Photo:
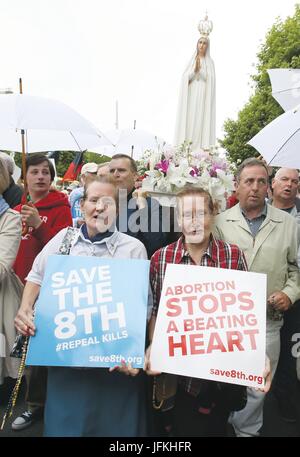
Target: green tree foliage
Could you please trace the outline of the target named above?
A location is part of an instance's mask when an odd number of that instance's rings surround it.
[[[63,177],[73,159],[74,159],[76,152],[68,151],[60,151],[58,154],[58,160],[54,161],[56,162],[57,175],[60,177]],[[110,159],[109,157],[91,152],[85,152],[83,158],[83,163],[94,162],[98,164],[109,161]],[[14,158],[15,162],[20,168],[22,167],[21,160],[21,153],[16,153]]]
[[[73,160],[75,156],[76,152],[66,151],[60,151],[58,155],[58,160],[55,161],[57,176],[62,177],[63,177],[68,168],[70,164]]]
[[[274,68],[300,68],[300,5],[295,5],[295,13],[292,17],[288,17],[284,22],[278,18],[275,23],[268,32],[264,43],[257,54],[258,62],[256,66],[257,73],[251,76],[253,84],[254,93],[246,104],[238,114],[237,120],[227,119],[224,124],[225,138],[219,141],[221,145],[227,152],[227,156],[230,161],[236,164],[251,156],[259,156],[259,153],[252,147],[246,143],[264,127],[284,111],[271,95],[271,86],[267,70]]]

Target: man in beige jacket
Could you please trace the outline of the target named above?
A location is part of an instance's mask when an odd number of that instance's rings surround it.
[[[271,362],[272,375],[274,375],[278,362],[280,350],[280,329],[283,323],[282,315],[300,296],[300,281],[297,263],[298,240],[297,235],[297,225],[294,218],[284,212],[266,204],[266,198],[268,186],[268,171],[264,163],[259,160],[252,158],[244,161],[238,168],[236,178],[236,190],[239,203],[232,208],[217,216],[215,229],[217,237],[231,243],[235,243],[244,251],[248,265],[249,271],[267,274],[267,313],[266,350]],[[237,436],[258,436],[263,423],[263,407],[265,394],[248,388],[248,398],[246,407],[241,411],[233,414],[231,421]]]

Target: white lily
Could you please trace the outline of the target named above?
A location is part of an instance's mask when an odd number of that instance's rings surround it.
[[[184,187],[187,183],[193,184],[197,183],[197,178],[194,177],[190,175],[190,173],[192,169],[189,165],[187,160],[185,159],[177,166],[172,163],[170,165],[167,172],[167,177],[170,183],[176,188],[180,189]]]
[[[231,174],[226,174],[224,170],[218,169],[216,172],[219,179],[220,179],[227,190],[228,191],[233,191],[234,189],[234,176]]]

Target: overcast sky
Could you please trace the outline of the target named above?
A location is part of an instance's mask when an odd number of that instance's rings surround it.
[[[44,96],[58,99],[70,105],[91,121],[102,131],[113,128],[115,121],[115,101],[119,101],[119,128],[133,127],[133,121],[137,120],[137,128],[146,129],[172,143],[180,80],[181,76],[195,48],[199,33],[196,27],[207,11],[215,26],[211,36],[211,55],[215,63],[217,83],[217,135],[222,138],[222,125],[227,117],[235,118],[250,95],[250,78],[258,49],[267,32],[278,16],[284,19],[294,12],[295,0],[225,0],[10,0],[0,0],[0,32],[1,54],[0,88],[11,87],[18,92],[18,78],[23,77],[23,93]]]

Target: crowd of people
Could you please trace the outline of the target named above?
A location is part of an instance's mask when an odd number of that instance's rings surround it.
[[[4,152],[0,156],[0,345],[0,390],[16,379],[20,361],[9,356],[17,333],[33,337],[37,329],[34,322],[34,306],[42,284],[48,256],[62,253],[61,249],[72,226],[72,237],[67,254],[75,256],[96,256],[101,258],[150,259],[149,297],[151,309],[146,322],[145,365],[143,371],[123,362],[112,369],[102,368],[76,369],[69,367],[26,367],[26,411],[13,419],[12,428],[17,431],[29,427],[36,419],[44,417],[44,436],[226,436],[228,420],[232,425],[237,436],[259,436],[263,423],[263,409],[270,376],[275,380],[272,387],[278,401],[283,418],[291,422],[297,419],[292,399],[297,386],[296,359],[292,354],[292,337],[300,327],[300,278],[299,274],[300,204],[298,197],[299,175],[297,170],[282,168],[277,171],[269,187],[269,171],[263,161],[253,158],[245,160],[237,169],[235,195],[224,212],[217,215],[210,193],[200,188],[188,187],[177,194],[177,209],[164,209],[155,199],[136,191],[138,176],[135,160],[124,154],[117,154],[106,164],[87,163],[81,169],[80,183],[67,195],[53,186],[55,168],[44,154],[29,154],[26,159],[26,196],[12,180],[13,162]],[[267,274],[266,360],[270,360],[270,369],[266,370],[266,386],[259,391],[243,386],[168,374],[172,387],[172,393],[158,411],[151,408],[152,387],[167,377],[152,370],[149,359],[166,267],[170,263],[257,272]],[[270,186],[273,194],[267,197]]]

